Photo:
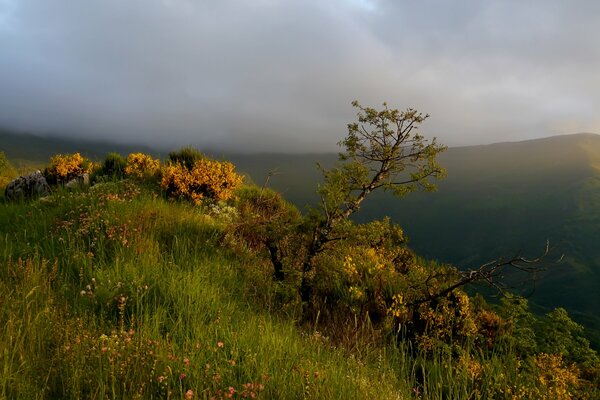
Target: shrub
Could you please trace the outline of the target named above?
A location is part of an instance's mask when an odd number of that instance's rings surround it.
[[[120,179],[125,176],[125,170],[127,166],[127,161],[124,157],[117,153],[113,152],[108,154],[105,159],[100,169],[100,173],[104,176]]]
[[[200,151],[190,146],[188,147],[184,147],[177,151],[169,153],[169,161],[173,164],[183,164],[188,170],[192,170],[197,161],[202,160],[206,158]]]
[[[4,187],[17,175],[16,171],[10,163],[6,157],[5,153],[0,151],[0,188]]]
[[[204,159],[196,161],[192,169],[188,169],[185,165],[181,163],[168,165],[163,171],[161,186],[170,196],[191,200],[196,205],[200,204],[203,198],[207,198],[222,201],[232,198],[235,190],[242,183],[243,177],[235,173],[235,166],[228,162],[221,162]]]
[[[266,188],[260,188],[252,185],[244,187],[237,191],[238,198],[236,204],[239,214],[237,223],[230,227],[232,236],[241,240],[245,247],[255,251],[268,253],[274,268],[273,274],[276,279],[283,280],[285,276],[283,269],[284,265],[295,269],[294,262],[298,260],[298,256],[303,238],[298,234],[297,230],[302,221],[301,213],[295,206],[288,202],[278,193]]]
[[[65,183],[85,173],[90,173],[97,167],[94,163],[84,157],[79,153],[75,153],[73,154],[65,154],[67,155],[58,154],[52,157],[50,161],[50,166],[44,170],[44,174],[49,184]]]
[[[127,158],[125,170],[124,170],[126,175],[138,178],[150,178],[158,175],[160,171],[160,161],[151,157],[152,156],[142,153],[130,153]]]

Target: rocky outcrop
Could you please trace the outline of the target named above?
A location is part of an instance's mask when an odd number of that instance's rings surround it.
[[[18,200],[22,200],[46,196],[50,194],[50,188],[44,176],[40,171],[36,171],[36,172],[16,178],[7,185],[5,189],[5,198],[11,201]]]

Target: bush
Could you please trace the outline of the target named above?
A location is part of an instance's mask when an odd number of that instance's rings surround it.
[[[84,157],[79,153],[72,154],[65,154],[67,155],[58,154],[52,157],[50,161],[50,166],[44,170],[44,175],[49,184],[63,184],[85,173],[90,173],[95,169],[96,165],[92,162]]]
[[[191,200],[196,205],[200,204],[204,198],[207,198],[219,201],[224,201],[232,198],[236,189],[242,183],[243,177],[235,173],[235,166],[228,162],[221,162],[204,159],[196,161],[192,169],[188,169],[183,163],[171,164],[164,168],[162,174],[161,187],[166,191],[168,195],[178,198]]]
[[[125,170],[125,174],[129,176],[142,179],[155,177],[160,173],[160,161],[151,157],[152,156],[142,153],[130,153],[127,158]]]
[[[117,153],[113,152],[108,154],[105,159],[99,171],[101,175],[109,177],[116,179],[122,179],[125,175],[125,170],[127,166],[127,161],[124,157]]]
[[[0,151],[0,188],[4,188],[17,174],[16,170],[15,170],[6,157],[5,153]]]
[[[188,147],[184,147],[177,151],[169,153],[169,161],[173,164],[183,164],[188,170],[192,170],[197,161],[202,160],[207,158],[200,151],[190,146]]]

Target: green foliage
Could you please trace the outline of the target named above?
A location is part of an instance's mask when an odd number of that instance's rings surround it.
[[[363,201],[373,192],[379,189],[391,190],[399,197],[420,187],[431,191],[433,187],[428,178],[441,178],[445,172],[437,163],[435,157],[446,148],[436,144],[435,138],[430,144],[417,131],[418,127],[427,117],[411,109],[404,112],[388,108],[384,102],[384,109],[380,111],[368,107],[364,108],[356,101],[351,104],[358,109],[358,123],[348,124],[348,136],[339,143],[346,149],[339,156],[339,164],[328,170],[323,169],[324,183],[318,188],[321,199],[320,215],[307,221],[313,223],[311,238],[307,248],[302,267],[303,278],[300,290],[303,301],[309,300],[311,290],[309,274],[314,267],[314,258],[331,242],[339,239],[334,233],[339,225],[344,225],[352,214],[358,211]]]
[[[140,180],[116,180],[73,192],[58,188],[48,199],[25,204],[9,204],[0,211],[0,349],[0,392],[2,398],[256,398],[486,398],[595,399],[600,395],[600,360],[584,338],[582,329],[560,308],[539,319],[530,312],[526,300],[516,297],[504,299],[499,307],[490,306],[481,298],[471,298],[461,289],[463,274],[454,267],[418,258],[408,247],[405,232],[388,218],[359,225],[348,218],[371,191],[385,186],[385,179],[370,176],[359,159],[390,154],[374,145],[368,156],[355,128],[351,127],[341,164],[326,173],[323,208],[304,216],[274,191],[253,186],[221,185],[219,190],[236,195],[231,202],[192,207],[186,202],[166,202],[155,187]],[[202,159],[188,169],[183,162],[171,162],[171,182],[180,181],[192,189],[202,186],[185,175],[198,171],[207,186],[210,178],[222,183],[222,171],[233,174],[233,165]],[[158,162],[143,154],[132,155],[129,174],[155,175]],[[428,185],[418,168],[401,194]],[[388,115],[362,108],[358,121],[365,123]],[[390,117],[403,116],[417,125],[425,118],[415,113],[395,113],[385,108]],[[421,166],[434,177],[435,159],[429,158]],[[57,170],[69,171],[77,159],[70,157]],[[327,193],[339,184],[345,194]],[[385,145],[385,123],[378,126]],[[350,185],[363,179],[364,186],[353,189]]]
[[[298,296],[297,288],[299,280],[299,261],[305,238],[298,231],[302,223],[302,217],[298,209],[286,201],[280,194],[269,189],[245,185],[236,191],[236,198],[235,206],[238,211],[237,219],[230,227],[228,237],[235,239],[228,242],[234,247],[243,247],[268,259],[272,267],[272,275],[275,280],[284,283],[276,286],[277,290],[276,295],[280,303],[287,313],[293,315],[298,315]]]
[[[125,169],[127,165],[127,159],[118,153],[112,152],[107,155],[103,162],[99,172],[100,175],[107,177],[111,179],[121,179],[125,177]]]
[[[334,349],[318,334],[307,336],[299,333],[294,321],[272,315],[264,310],[279,308],[274,296],[278,289],[269,276],[262,275],[264,260],[245,253],[233,253],[222,241],[227,234],[229,221],[182,203],[167,202],[134,180],[97,185],[88,191],[70,192],[59,189],[45,202],[8,205],[0,211],[0,307],[0,367],[0,398],[180,398],[227,397],[233,389],[238,398],[257,396],[261,398],[392,398],[411,391],[409,385],[395,373],[391,360],[377,361],[377,353],[362,360],[348,358],[344,351]],[[370,383],[383,377],[385,381],[375,386]],[[17,220],[21,229],[13,229]]]
[[[563,346],[570,356],[544,355],[536,350],[513,351],[514,347],[497,344],[518,330],[529,310],[522,301],[517,309],[504,312],[512,329],[493,328],[503,324],[482,300],[472,301],[463,292],[419,306],[419,315],[402,314],[403,306],[451,278],[452,268],[418,259],[407,247],[403,231],[387,219],[367,224],[340,223],[334,232],[341,235],[317,256],[311,283],[313,287],[311,320],[290,320],[288,303],[294,300],[281,294],[287,286],[299,285],[298,279],[273,281],[269,250],[264,247],[265,238],[288,242],[289,257],[299,257],[297,241],[308,240],[301,215],[275,192],[253,186],[237,190],[236,218],[208,207],[199,208],[167,201],[137,180],[102,183],[87,190],[71,192],[59,188],[45,201],[7,205],[0,210],[0,325],[0,369],[0,398],[157,398],[225,398],[235,390],[233,397],[284,398],[466,398],[560,398],[563,389],[580,398],[596,398],[599,390],[592,371],[599,364],[591,358],[590,367],[573,359],[576,341]],[[533,319],[530,325],[540,339],[542,331],[566,328],[558,344],[543,340],[549,352],[580,334],[560,310],[546,319]],[[409,327],[414,331],[413,337],[393,334]],[[466,334],[472,321],[477,332]],[[250,230],[256,221],[257,233]]]
[[[0,173],[4,174],[6,170],[10,168],[10,164],[4,152],[0,151]]]
[[[202,160],[207,158],[202,152],[191,146],[187,146],[180,149],[181,150],[170,152],[169,155],[169,161],[173,164],[181,164],[185,166],[188,170],[192,170],[197,161]]]
[[[4,152],[0,151],[0,191],[16,176],[16,171],[7,158]]]
[[[348,135],[339,144],[346,150],[339,155],[339,163],[333,168],[324,172],[325,182],[319,189],[325,212],[333,219],[346,218],[358,210],[363,200],[376,189],[390,190],[398,197],[419,189],[434,190],[435,186],[430,182],[430,178],[438,179],[444,176],[445,172],[436,161],[436,156],[447,148],[437,144],[435,138],[429,143],[418,131],[419,126],[428,116],[411,109],[404,111],[390,109],[384,102],[382,110],[362,106],[356,100],[351,104],[358,109],[358,123],[348,124]]]

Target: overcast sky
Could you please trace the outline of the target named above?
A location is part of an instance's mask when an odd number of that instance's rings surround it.
[[[258,151],[333,151],[356,114],[350,103],[354,98],[365,105],[378,106],[386,100],[394,109],[412,107],[431,115],[421,131],[449,145],[479,144],[580,132],[600,132],[600,1],[556,0],[301,0],[0,0],[0,126],[40,133],[51,133],[172,147],[189,144],[222,149]]]

